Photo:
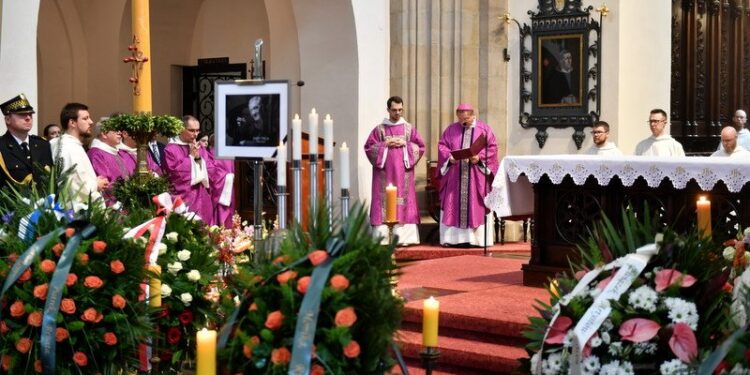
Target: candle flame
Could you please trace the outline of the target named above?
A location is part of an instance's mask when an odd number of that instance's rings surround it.
[[[344,149],[348,149],[346,142],[343,142],[341,147],[342,151]]]
[[[707,200],[706,196],[703,196],[703,195],[699,197],[699,202],[706,202]]]
[[[331,120],[331,116],[330,114],[326,114],[325,119],[326,120]]]
[[[313,107],[311,111],[311,114],[316,114],[316,109]]]
[[[300,120],[300,117],[298,113],[295,113],[294,118],[294,120]]]

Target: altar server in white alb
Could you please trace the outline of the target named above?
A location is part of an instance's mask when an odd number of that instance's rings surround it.
[[[721,137],[721,148],[712,154],[711,157],[727,157],[750,160],[750,152],[742,146],[738,144],[738,134],[734,127],[730,126],[722,128]]]
[[[651,109],[648,122],[652,135],[640,142],[636,145],[635,155],[642,156],[653,156],[682,157],[685,155],[682,145],[673,138],[666,132],[667,122],[667,115],[665,111],[661,109]]]
[[[593,144],[591,148],[586,151],[586,154],[592,155],[609,156],[622,156],[623,154],[617,147],[614,142],[610,142],[609,139],[610,127],[608,123],[604,121],[598,121],[593,124],[592,130]]]

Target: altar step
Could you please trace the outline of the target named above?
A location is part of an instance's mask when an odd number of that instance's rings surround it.
[[[519,366],[518,359],[528,357],[524,348],[526,342],[520,333],[528,321],[528,316],[538,314],[532,307],[536,298],[548,302],[548,293],[545,289],[523,287],[520,267],[525,261],[521,259],[486,257],[466,255],[453,257],[411,262],[405,265],[397,287],[407,302],[404,309],[402,329],[395,336],[410,366],[410,374],[422,374],[419,354],[421,347],[422,300],[431,295],[436,297],[440,302],[439,333],[438,348],[441,353],[437,369],[445,374],[479,375],[513,373]]]

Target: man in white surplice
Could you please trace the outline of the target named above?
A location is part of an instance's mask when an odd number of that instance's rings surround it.
[[[741,109],[735,110],[732,120],[732,124],[737,132],[737,144],[745,149],[750,151],[750,131],[745,127],[747,120],[747,115],[745,111]],[[717,151],[721,151],[723,146],[723,141],[717,145]]]
[[[623,154],[617,147],[614,142],[609,142],[609,135],[610,127],[608,123],[604,121],[598,121],[593,124],[592,131],[593,141],[594,145],[585,152],[589,155],[612,156],[622,156]]]
[[[636,146],[635,155],[642,156],[663,156],[680,157],[685,155],[682,145],[669,135],[666,131],[667,119],[667,115],[665,111],[661,109],[652,109],[650,113],[648,124],[653,135],[642,141]]]
[[[734,127],[730,126],[722,128],[721,137],[721,145],[720,149],[713,153],[710,157],[729,157],[750,160],[750,151],[738,144],[738,134]]]

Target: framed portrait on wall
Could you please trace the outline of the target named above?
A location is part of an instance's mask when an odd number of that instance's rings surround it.
[[[582,48],[583,38],[582,34],[542,36],[537,39],[539,45],[537,50],[539,54],[537,61],[539,65],[537,71],[540,76],[537,79],[539,95],[537,97],[539,107],[558,107],[581,106],[583,101],[583,63]]]
[[[227,159],[236,158],[268,158],[272,157],[281,141],[286,137],[288,126],[288,81],[216,81],[215,86],[215,133],[217,158]]]

